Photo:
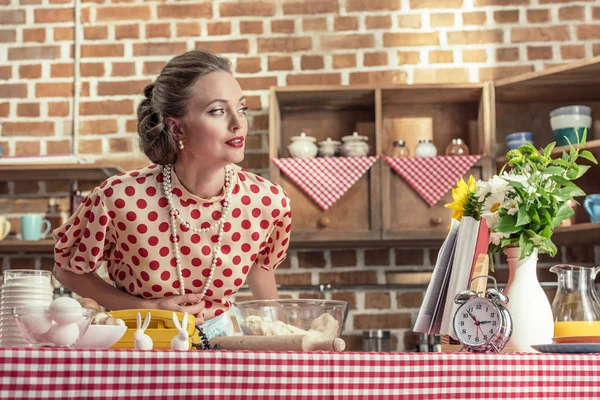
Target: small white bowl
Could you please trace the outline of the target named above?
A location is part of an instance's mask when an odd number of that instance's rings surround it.
[[[102,349],[106,349],[114,345],[120,340],[127,330],[127,326],[115,325],[90,325],[88,329],[81,339],[76,343],[75,348]]]

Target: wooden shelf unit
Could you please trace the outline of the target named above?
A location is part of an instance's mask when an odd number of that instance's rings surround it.
[[[4,165],[0,164],[0,181],[63,180],[68,180],[72,181],[81,180],[96,180],[101,181],[122,172],[122,170],[118,167],[96,164],[54,164],[44,165],[40,164],[32,165]]]

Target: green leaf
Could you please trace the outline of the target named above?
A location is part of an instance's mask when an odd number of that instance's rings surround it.
[[[539,234],[539,235],[548,239],[551,237],[552,233],[552,229],[550,226],[546,226]]]
[[[557,166],[551,166],[553,167],[548,167],[542,170],[543,173],[551,175],[561,175],[564,173],[565,169]]]
[[[518,210],[516,226],[522,226],[530,222],[532,220],[531,219],[525,205],[521,205]]]
[[[597,165],[598,163],[598,162],[595,157],[590,151],[586,150],[585,150],[581,152],[579,156]]]
[[[572,207],[565,203],[558,209],[558,210],[552,221],[552,224],[554,228],[555,228],[560,225],[561,222],[566,219],[570,217],[574,214],[574,211]]]
[[[566,167],[564,168],[568,168],[572,166],[572,163],[563,158],[561,159],[553,159],[551,162],[552,165],[556,165]],[[566,156],[566,152],[565,154],[562,156]]]
[[[579,178],[583,175],[589,170],[590,166],[585,165],[581,165],[577,167],[579,168],[578,169],[577,173],[574,178],[571,179],[574,180],[575,180]]]
[[[537,224],[540,224],[541,222],[538,212],[536,208],[531,208],[529,211],[529,215],[531,218],[531,220]]]
[[[566,178],[572,181],[576,179],[579,172],[580,167],[577,165],[573,165],[573,167],[568,170],[566,174]]]
[[[552,176],[548,179],[550,179],[566,187],[577,187],[576,185],[569,180],[560,176]]]
[[[545,147],[543,152],[545,157],[548,158],[550,157],[552,151],[556,145],[556,142],[551,142]]]
[[[572,200],[574,197],[585,196],[586,194],[583,190],[576,186],[574,187],[567,187],[559,189],[555,191],[555,194],[563,199],[568,200]]]
[[[516,224],[517,220],[515,216],[508,215],[504,215],[506,216],[501,217],[494,227],[496,231],[504,233],[512,233],[517,231],[516,226]]]

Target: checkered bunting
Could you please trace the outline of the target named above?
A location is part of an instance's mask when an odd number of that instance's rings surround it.
[[[434,206],[456,183],[460,178],[468,172],[471,168],[482,156],[480,155],[458,156],[414,157],[390,157],[382,155],[383,160],[414,189],[430,206]]]
[[[366,173],[377,160],[377,156],[369,157],[333,157],[304,159],[296,158],[272,158],[273,163],[301,189],[325,212],[332,206],[346,193],[348,189]]]

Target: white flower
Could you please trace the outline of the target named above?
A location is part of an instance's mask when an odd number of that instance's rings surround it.
[[[501,207],[507,210],[507,214],[509,215],[513,215],[517,214],[519,206],[518,203],[517,199],[511,199],[507,198],[504,202]]]
[[[518,174],[509,173],[505,171],[502,176],[502,179],[508,181],[518,182],[524,185],[526,185],[528,180],[527,176]]]
[[[490,180],[486,181],[478,181],[476,195],[479,201],[483,201],[485,197],[489,194],[500,194],[504,195],[510,188],[506,180],[496,175],[494,175]]]
[[[499,214],[498,212],[505,199],[505,193],[494,193],[492,192],[487,198],[484,202],[482,209],[482,216],[485,220],[489,227],[493,227],[497,223],[499,219]]]
[[[495,245],[500,245],[501,240],[504,238],[508,238],[510,235],[510,234],[493,231],[490,234],[490,242],[494,244]]]

